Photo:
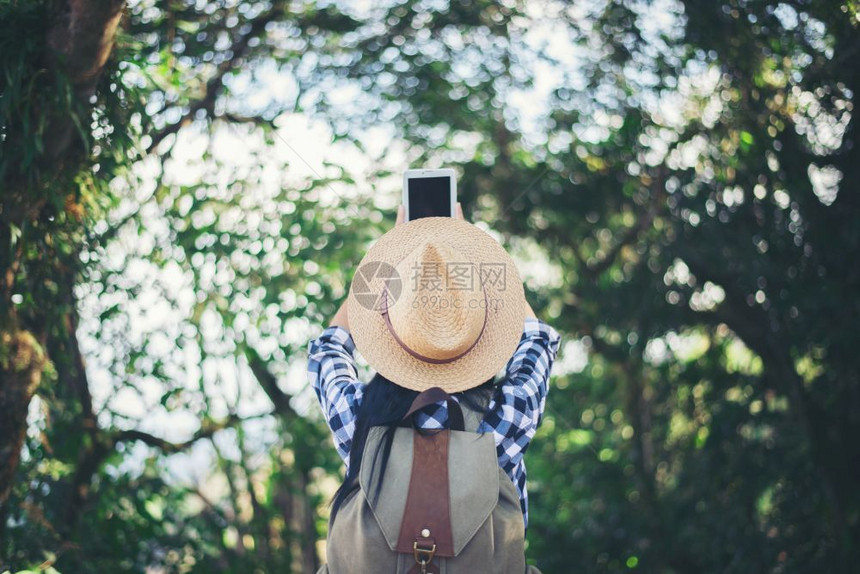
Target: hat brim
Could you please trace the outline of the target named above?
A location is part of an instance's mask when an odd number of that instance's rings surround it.
[[[372,368],[396,384],[411,389],[421,391],[437,386],[450,393],[461,391],[480,385],[498,373],[512,356],[521,337],[526,311],[522,282],[512,259],[502,246],[486,232],[463,220],[446,217],[431,217],[418,219],[395,227],[385,234],[372,246],[359,265],[348,296],[348,315],[350,330],[357,349]],[[386,280],[392,281],[390,273],[406,256],[424,242],[444,243],[459,251],[467,262],[473,264],[478,277],[484,276],[483,284],[487,297],[487,323],[479,340],[466,355],[450,363],[436,364],[418,359],[405,350],[392,336],[378,307],[369,303],[375,294],[381,294]],[[414,278],[399,277],[401,289],[416,289]],[[431,293],[424,304],[432,304]]]

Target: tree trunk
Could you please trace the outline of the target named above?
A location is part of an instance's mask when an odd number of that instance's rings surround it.
[[[20,461],[20,451],[25,433],[29,403],[41,381],[42,370],[49,360],[43,348],[46,335],[21,329],[21,325],[48,324],[53,322],[18,316],[11,296],[29,286],[18,274],[20,269],[34,262],[22,261],[24,250],[16,249],[6,224],[13,224],[19,229],[28,229],[30,234],[41,232],[31,223],[40,219],[41,207],[45,200],[27,185],[28,177],[11,181],[1,181],[3,225],[0,235],[0,268],[4,269],[0,291],[0,394],[0,535],[5,524],[11,487]],[[112,51],[124,4],[123,0],[67,0],[59,4],[55,19],[50,25],[45,40],[44,65],[60,71],[74,87],[74,94],[80,106],[89,107],[91,97],[95,94],[99,78]],[[35,124],[41,122],[46,123],[44,152],[37,162],[37,169],[48,172],[74,174],[88,164],[82,162],[84,145],[76,136],[73,118],[55,111],[34,108],[34,117],[24,119]],[[47,256],[37,262],[42,276],[54,276],[64,263]],[[49,316],[58,303],[47,300],[36,313]],[[28,142],[8,141],[9,146],[24,145]],[[44,233],[52,233],[50,227],[40,223]],[[17,241],[25,241],[31,238],[26,235]],[[10,130],[14,141],[15,130]]]
[[[47,362],[47,358],[42,347],[29,331],[4,332],[0,332],[0,413],[4,414],[0,418],[0,537],[2,537],[8,509],[7,505],[20,459],[20,454],[25,433],[28,405],[41,379],[42,372]]]

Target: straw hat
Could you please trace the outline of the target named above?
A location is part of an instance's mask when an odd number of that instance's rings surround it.
[[[437,386],[451,393],[478,386],[499,372],[513,354],[521,337],[526,310],[522,283],[512,259],[498,242],[482,230],[463,220],[447,217],[428,217],[397,225],[378,240],[364,257],[355,273],[348,297],[348,313],[350,330],[358,350],[375,370],[400,386],[420,391]]]

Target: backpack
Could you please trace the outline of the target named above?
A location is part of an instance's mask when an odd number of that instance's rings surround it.
[[[327,541],[327,562],[317,574],[541,574],[535,567],[526,567],[524,555],[524,522],[516,486],[499,466],[493,433],[477,434],[482,414],[454,401],[443,389],[436,387],[418,394],[403,421],[407,420],[420,409],[441,400],[447,400],[450,428],[439,431],[416,431],[413,426],[396,428],[379,496],[374,496],[382,472],[379,452],[386,427],[371,427],[365,445],[357,488],[346,497],[334,520],[330,520]]]

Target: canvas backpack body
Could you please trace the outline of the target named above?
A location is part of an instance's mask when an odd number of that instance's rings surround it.
[[[330,522],[327,540],[327,563],[317,574],[417,574],[423,572],[445,574],[503,574],[540,573],[533,567],[527,570],[524,557],[524,522],[516,487],[499,465],[492,433],[477,434],[481,414],[464,405],[460,406],[446,394],[452,421],[461,420],[450,429],[427,435],[408,427],[396,427],[389,458],[378,497],[374,496],[381,473],[381,445],[385,427],[372,427],[366,442],[359,474],[359,486],[345,499],[334,520]],[[441,399],[431,393],[424,404]],[[414,402],[410,414],[419,409]]]

